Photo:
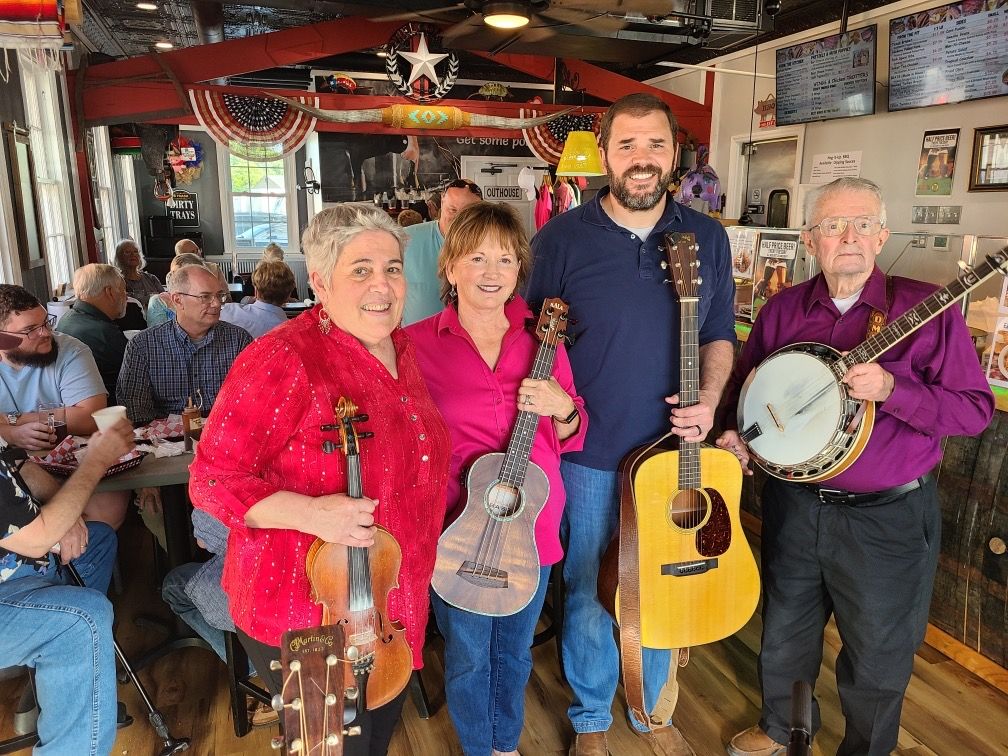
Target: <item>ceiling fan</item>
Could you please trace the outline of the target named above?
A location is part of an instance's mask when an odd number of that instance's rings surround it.
[[[467,35],[490,31],[521,36],[527,42],[546,40],[563,27],[573,27],[587,30],[589,22],[595,30],[602,26],[618,28],[624,23],[621,18],[600,7],[590,7],[590,2],[579,5],[577,1],[571,2],[563,0],[524,0],[517,2],[500,2],[496,0],[466,0],[452,5],[380,17],[375,21],[416,20],[444,23],[451,14],[466,13],[465,17],[445,28],[441,36],[445,41],[456,40]]]

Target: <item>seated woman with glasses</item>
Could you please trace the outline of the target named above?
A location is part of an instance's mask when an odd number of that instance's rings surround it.
[[[546,475],[545,501],[528,501],[543,508],[534,525],[534,542],[525,546],[535,553],[526,556],[539,564],[538,586],[523,609],[501,617],[455,607],[432,591],[433,609],[445,641],[445,672],[448,709],[465,754],[515,755],[523,725],[525,687],[532,668],[530,647],[548,583],[550,567],[564,556],[558,533],[566,495],[559,470],[561,452],[581,450],[587,423],[582,400],[576,393],[568,358],[560,345],[548,380],[529,378],[540,344],[525,327],[532,314],[516,290],[526,277],[531,262],[527,237],[517,213],[507,205],[481,202],[458,212],[446,238],[437,264],[445,306],[441,312],[408,328],[424,378],[451,432],[452,451],[447,498],[447,524],[452,524],[466,506],[467,495],[461,488],[463,472],[484,454],[506,450],[521,409],[538,415],[530,456]],[[478,516],[466,521],[491,528],[491,518]],[[518,549],[522,540],[514,534],[503,548]],[[469,500],[484,501],[480,491],[469,491]],[[535,497],[535,487],[528,487],[530,499]]]
[[[312,286],[321,304],[258,338],[236,361],[206,422],[191,471],[190,494],[194,505],[218,518],[230,531],[222,581],[238,633],[254,666],[273,694],[282,692],[282,673],[271,669],[284,631],[320,626],[323,608],[313,600],[305,566],[308,550],[318,541],[363,549],[374,546],[377,524],[397,539],[401,552],[397,589],[390,590],[386,622],[401,621],[412,655],[392,667],[407,680],[412,668],[420,668],[429,606],[428,590],[443,513],[449,454],[448,432],[421,377],[411,342],[399,326],[406,292],[402,230],[383,212],[340,205],[316,213],[301,240]],[[361,733],[344,738],[343,754],[385,754],[399,720],[406,692],[388,691],[389,701],[357,715]],[[335,408],[342,398],[352,401],[367,419],[358,423],[360,431],[374,434],[360,442],[359,463],[362,498],[353,497],[346,455],[339,449],[341,424]],[[383,649],[371,631],[379,632],[373,612],[354,612],[361,661]]]

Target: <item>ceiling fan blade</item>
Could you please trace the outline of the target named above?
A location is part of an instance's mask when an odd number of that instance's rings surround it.
[[[615,30],[621,28],[625,25],[622,19],[615,18],[596,11],[583,10],[572,8],[552,8],[535,14],[522,35],[522,41],[528,43],[535,43],[547,40],[558,34],[563,34],[565,29],[571,29],[589,31],[594,30]]]
[[[441,33],[441,40],[446,43],[464,36],[470,33],[484,28],[481,16],[474,14],[464,20],[443,29]]]
[[[397,21],[426,20],[429,16],[431,21],[437,22],[441,20],[435,16],[443,15],[462,10],[469,12],[464,3],[457,3],[453,5],[430,9],[411,11],[370,18],[370,20],[376,22]]]

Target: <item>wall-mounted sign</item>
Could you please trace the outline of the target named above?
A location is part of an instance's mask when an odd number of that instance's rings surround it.
[[[483,188],[483,195],[486,200],[507,201],[526,201],[525,191],[521,187],[515,186],[488,186]]]
[[[167,215],[173,219],[174,228],[196,228],[200,226],[197,194],[180,190],[176,190],[165,203]]]
[[[959,129],[937,131],[926,131],[924,135],[917,173],[916,196],[926,196],[951,195],[955,164]]]
[[[817,154],[813,156],[810,178],[810,182],[814,184],[825,184],[842,177],[859,177],[861,169],[862,151],[853,151]]]

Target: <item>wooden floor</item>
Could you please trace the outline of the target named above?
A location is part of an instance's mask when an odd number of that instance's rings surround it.
[[[1008,754],[1008,698],[936,650],[926,645],[918,653],[903,713],[898,754],[919,755]],[[755,670],[761,623],[757,614],[738,635],[719,643],[693,650],[690,665],[680,672],[682,691],[675,719],[699,756],[723,754],[726,740],[758,719],[760,700]],[[256,730],[244,738],[235,738],[230,718],[223,664],[207,651],[192,649],[172,654],[141,674],[174,735],[193,739],[189,753],[204,756],[269,753],[273,727]],[[519,747],[524,756],[565,754],[571,731],[565,714],[570,695],[560,678],[554,643],[550,642],[534,650],[535,668],[527,690],[526,726]],[[131,619],[138,611],[167,613],[154,589],[151,575],[149,535],[132,521],[123,529],[125,592],[116,599],[118,618],[117,636],[128,654],[136,655],[158,642],[156,634],[137,628]],[[423,679],[436,711],[430,720],[420,720],[412,703],[406,703],[403,724],[392,743],[391,756],[437,756],[461,753],[443,702],[440,643],[426,649]],[[833,668],[840,639],[831,625],[818,690],[824,724],[815,741],[815,754],[834,753],[843,733]],[[112,753],[116,756],[148,756],[160,748],[133,686],[123,685],[118,692],[137,722],[120,732]],[[614,724],[609,736],[610,750],[616,756],[651,753],[630,730],[619,705],[614,703]],[[23,683],[15,678],[0,683],[0,738],[12,735],[11,716]]]

